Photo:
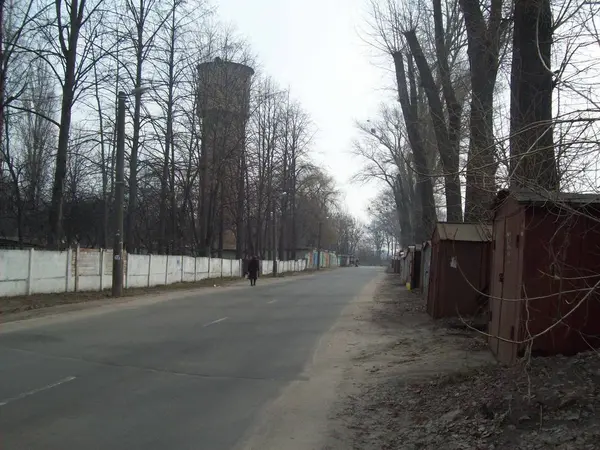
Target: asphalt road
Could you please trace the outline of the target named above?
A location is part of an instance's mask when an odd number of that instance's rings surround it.
[[[299,378],[319,339],[332,325],[345,305],[378,273],[376,269],[358,267],[268,282],[259,280],[257,287],[232,287],[188,297],[130,308],[119,308],[94,316],[84,316],[60,323],[42,321],[15,331],[0,331],[0,448],[37,450],[122,449],[231,449],[254,423],[262,407],[275,398],[288,383]]]

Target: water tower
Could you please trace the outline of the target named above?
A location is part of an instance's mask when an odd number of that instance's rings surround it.
[[[251,81],[254,71],[251,67],[238,63],[225,61],[217,57],[212,61],[199,64],[199,96],[198,113],[201,118],[205,118],[214,113],[222,113],[236,115],[243,121],[247,120],[249,113],[250,87]]]
[[[237,240],[234,231],[241,225],[235,221],[243,213],[243,181],[241,177],[241,159],[246,137],[246,125],[250,112],[250,87],[254,69],[245,65],[216,58],[212,61],[199,64],[198,69],[199,82],[198,87],[198,114],[201,119],[203,168],[203,194],[202,221],[207,234],[218,235],[221,227],[223,231],[222,243],[224,250],[231,250],[241,245],[239,236]],[[216,189],[219,181],[220,193],[216,202],[211,203],[207,197]],[[223,224],[214,234],[209,231],[215,227],[210,224],[215,218],[222,220]],[[213,246],[214,239],[207,235],[208,245]]]

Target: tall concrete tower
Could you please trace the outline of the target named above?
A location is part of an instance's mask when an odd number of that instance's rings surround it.
[[[214,249],[232,256],[233,251],[239,257],[242,250],[244,187],[242,158],[246,135],[246,124],[249,116],[250,86],[254,70],[248,66],[215,58],[212,62],[203,63],[198,66],[199,82],[198,114],[201,119],[202,145],[202,181],[200,217],[200,235],[205,247],[203,253],[207,253]]]

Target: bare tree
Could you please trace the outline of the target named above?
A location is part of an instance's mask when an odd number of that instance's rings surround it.
[[[554,146],[552,118],[553,74],[551,70],[551,53],[553,28],[550,0],[516,0],[514,12],[513,48],[511,80],[511,171],[510,175],[511,185],[515,187],[533,187],[553,191],[558,189],[559,185]]]
[[[91,49],[94,44],[94,39],[98,36],[102,22],[101,17],[95,17],[102,14],[101,6],[104,0],[97,0],[91,4],[86,0],[54,0],[55,14],[50,23],[51,25],[43,29],[46,39],[46,45],[38,53],[53,69],[61,85],[61,103],[60,124],[50,214],[50,231],[48,235],[49,246],[60,247],[63,234],[62,230],[64,187],[64,183],[67,169],[69,138],[72,115],[72,107],[78,95],[89,72],[93,70],[96,61],[90,58]],[[83,43],[79,41],[86,24],[90,24],[83,37]],[[57,62],[59,67],[54,67]]]
[[[420,231],[417,239],[424,240],[430,233],[436,220],[433,185],[430,168],[428,164],[428,158],[420,128],[418,109],[419,109],[419,98],[417,90],[417,79],[413,59],[410,53],[404,51],[402,30],[413,25],[404,23],[398,6],[394,0],[387,0],[382,7],[377,1],[373,0],[371,4],[374,31],[377,35],[376,39],[384,50],[393,58],[398,96],[405,122],[408,140],[413,154],[414,166],[418,180],[416,190],[419,201],[419,209],[420,224],[415,228]]]
[[[404,67],[404,56],[397,51],[393,56],[395,65],[400,101],[406,123],[408,139],[413,153],[414,165],[417,175],[417,184],[416,191],[420,200],[421,221],[417,226],[418,234],[416,238],[420,241],[426,240],[429,236],[436,221],[435,204],[431,174],[427,161],[427,156],[422,141],[418,125],[416,78],[411,57],[407,55],[408,71],[410,94],[407,88],[406,75]]]
[[[446,47],[442,22],[440,0],[434,0],[435,37],[437,61],[448,113],[448,124],[445,118],[443,106],[439,96],[439,91],[433,76],[432,71],[418,39],[415,28],[404,32],[405,37],[420,74],[420,79],[428,100],[429,109],[436,138],[437,147],[444,171],[447,217],[452,221],[462,221],[462,210],[461,187],[459,173],[459,158],[462,106],[458,101],[452,84],[449,65],[449,53]]]
[[[44,62],[38,60],[33,65],[28,78],[28,82],[22,102],[24,110],[17,124],[20,145],[22,146],[23,168],[24,196],[29,208],[34,211],[41,207],[44,199],[44,190],[47,184],[53,149],[56,144],[56,127],[43,117],[52,117],[56,110],[57,100],[54,95],[54,84],[49,70]]]
[[[281,209],[279,246],[279,257],[282,261],[288,257],[295,259],[297,243],[296,226],[296,213],[295,209],[296,203],[297,171],[298,162],[302,160],[312,139],[311,124],[310,118],[297,102],[290,103],[288,90],[283,113],[284,117],[283,132],[281,139],[283,148],[282,161],[282,184]],[[286,254],[286,247],[291,253]]]
[[[36,23],[52,5],[39,5],[33,0],[10,0],[0,2],[0,42],[0,141],[1,141],[5,129],[3,117],[6,109],[19,99],[25,88],[24,81],[26,79],[25,75],[29,70],[28,63],[31,59],[29,55],[29,50],[35,35]]]
[[[496,191],[495,177],[497,166],[493,130],[494,92],[500,61],[500,56],[508,23],[503,17],[503,0],[491,0],[487,20],[480,0],[460,0],[467,31],[468,50],[471,84],[470,123],[470,137],[466,179],[465,220],[471,222],[488,217],[492,198]]]
[[[134,94],[134,104],[132,132],[133,134],[129,158],[129,191],[126,228],[125,235],[125,245],[128,252],[133,252],[137,247],[135,227],[137,219],[138,173],[138,162],[140,150],[140,135],[142,123],[142,93],[141,89],[144,85],[144,66],[154,48],[155,39],[170,15],[158,10],[161,3],[156,0],[126,0],[125,6],[126,12],[125,22],[123,26],[126,41],[132,46],[134,61],[133,70],[129,70],[129,66],[125,61],[121,61],[121,66],[127,73],[135,89]]]
[[[415,195],[416,183],[416,177],[413,167],[413,159],[406,135],[406,131],[400,110],[383,106],[381,112],[381,119],[357,124],[363,135],[363,140],[354,142],[354,152],[367,163],[354,177],[358,182],[368,182],[374,179],[384,182],[393,194],[397,216],[400,225],[402,240],[406,245],[414,240],[414,225],[422,219],[415,216],[419,200]]]

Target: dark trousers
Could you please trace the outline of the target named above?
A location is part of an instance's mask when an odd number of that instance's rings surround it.
[[[257,275],[255,274],[249,274],[248,278],[249,278],[251,286],[252,286],[256,285]]]

